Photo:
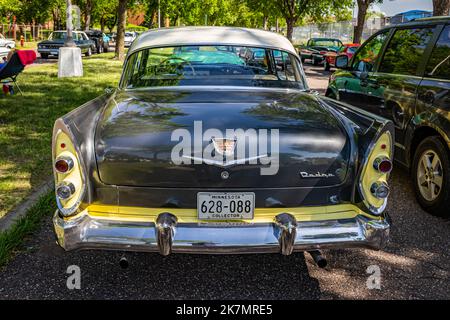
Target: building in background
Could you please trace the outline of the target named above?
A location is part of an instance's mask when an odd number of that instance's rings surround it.
[[[396,24],[409,21],[416,19],[428,17],[432,16],[432,11],[418,10],[411,10],[409,11],[403,12],[395,15],[390,18],[390,23],[392,24]]]

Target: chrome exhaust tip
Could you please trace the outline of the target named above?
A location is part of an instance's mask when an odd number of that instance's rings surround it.
[[[163,212],[157,217],[155,226],[156,228],[157,242],[160,255],[166,256],[170,254],[171,252],[174,234],[175,234],[175,229],[177,222],[177,217],[169,212]]]
[[[323,257],[320,251],[316,250],[312,250],[314,251],[308,251],[309,255],[310,254],[314,261],[316,265],[320,268],[324,268],[327,266],[327,262],[326,258]]]
[[[127,269],[129,265],[129,264],[128,260],[124,257],[123,257],[119,260],[119,264],[122,269]]]
[[[286,213],[281,213],[275,217],[275,224],[278,230],[278,242],[279,240],[281,254],[285,255],[289,255],[293,252],[294,246],[295,241],[297,233],[297,222],[294,216],[290,214]]]

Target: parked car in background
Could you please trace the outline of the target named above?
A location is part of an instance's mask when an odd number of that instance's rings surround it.
[[[275,33],[254,29],[219,27],[187,27],[152,30],[140,35],[129,49],[118,89],[100,96],[58,119],[54,126],[52,144],[57,207],[53,222],[59,244],[65,249],[111,249],[169,253],[259,253],[278,252],[287,256],[294,251],[309,251],[319,266],[325,265],[317,249],[360,247],[380,249],[388,239],[390,221],[385,211],[389,189],[387,179],[392,166],[393,124],[386,119],[358,111],[335,100],[318,96],[308,89],[300,58],[289,40]],[[275,62],[274,56],[281,56],[280,62]]]
[[[0,47],[0,59],[3,59],[4,57],[6,58],[8,54],[11,50],[5,47]],[[0,63],[4,62],[2,61],[4,60],[0,60]]]
[[[128,48],[129,47],[130,47],[133,42],[136,38],[138,34],[135,32],[125,32],[124,42],[124,46]]]
[[[115,32],[111,33],[107,34],[107,35],[109,38],[109,45],[111,46],[115,46],[116,44],[116,38],[117,34]]]
[[[360,46],[360,44],[350,43],[352,44],[344,44],[337,52],[331,51],[328,52],[324,54],[324,69],[325,71],[329,71],[331,67],[335,67],[335,61],[337,56],[342,55],[346,55],[350,61],[353,55]]]
[[[108,52],[109,50],[109,44],[110,38],[100,30],[87,30],[89,31],[85,31],[86,35],[92,40],[95,42],[95,52],[99,54],[99,53]]]
[[[324,55],[328,52],[332,51],[333,52],[338,52],[343,45],[343,44],[339,39],[327,38],[312,38],[308,40],[307,44],[299,49],[302,62],[306,60],[310,60],[313,65],[318,65],[324,62]]]
[[[50,55],[57,56],[59,55],[59,48],[63,46],[67,38],[67,31],[55,31],[50,34],[49,39],[38,43],[38,51],[43,59],[47,59]],[[85,56],[89,56],[96,50],[94,41],[89,39],[85,32],[77,31],[73,31],[73,39],[76,45],[81,49],[81,53],[85,55]]]
[[[0,47],[4,47],[8,49],[12,49],[15,48],[15,41],[11,40],[5,38],[3,34],[0,33]]]
[[[436,17],[421,19],[389,27],[376,33],[361,46],[349,62],[347,56],[338,56],[335,64],[342,68],[331,76],[326,95],[344,101],[390,120],[394,123],[396,132],[395,157],[397,161],[410,169],[417,199],[423,208],[431,213],[442,216],[450,216],[450,35],[450,17]]]

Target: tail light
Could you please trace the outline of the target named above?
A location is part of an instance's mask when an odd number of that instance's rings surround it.
[[[68,156],[61,156],[63,157],[58,157],[55,161],[54,167],[55,167],[56,172],[60,173],[61,174],[69,173],[73,168],[74,166],[74,162],[72,157]]]
[[[388,197],[390,190],[386,182],[376,182],[372,184],[371,189],[370,189],[373,196],[379,199],[384,199]]]
[[[76,190],[74,184],[70,182],[66,181],[63,181],[57,185],[56,188],[56,194],[60,200],[67,200],[71,198],[74,194]]]
[[[54,173],[55,179],[55,190],[57,203],[59,212],[64,216],[70,216],[76,214],[79,207],[84,197],[86,190],[85,180],[80,158],[76,148],[70,136],[70,132],[66,133],[66,128],[62,129],[58,129],[54,135],[53,140]],[[58,120],[55,126],[61,126]]]
[[[376,170],[382,173],[390,173],[392,170],[393,165],[390,159],[386,157],[380,157],[376,158],[373,164],[373,165],[375,169]]]
[[[393,142],[390,131],[384,131],[371,146],[365,156],[365,161],[362,170],[359,183],[359,190],[364,203],[371,213],[377,215],[381,214],[384,210],[386,206],[389,193],[389,187],[387,181],[389,174],[392,170]]]

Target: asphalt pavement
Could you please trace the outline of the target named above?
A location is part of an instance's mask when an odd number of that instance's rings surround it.
[[[56,245],[50,218],[43,221],[42,228],[26,241],[24,249],[0,272],[0,299],[207,299],[450,299],[450,222],[424,212],[415,201],[408,173],[397,167],[390,178],[392,191],[387,209],[392,218],[391,241],[384,251],[373,251],[365,249],[328,250],[323,252],[330,264],[324,269],[319,269],[308,255],[297,253],[290,256],[275,254],[247,255],[188,255],[180,254],[163,257],[158,254],[93,251],[65,252]],[[327,83],[328,75],[319,68],[306,67],[311,87],[317,89]],[[71,275],[66,270],[74,265],[79,267],[81,276],[80,289],[68,289],[67,281]],[[131,265],[126,269],[121,269],[118,262],[124,255]]]

